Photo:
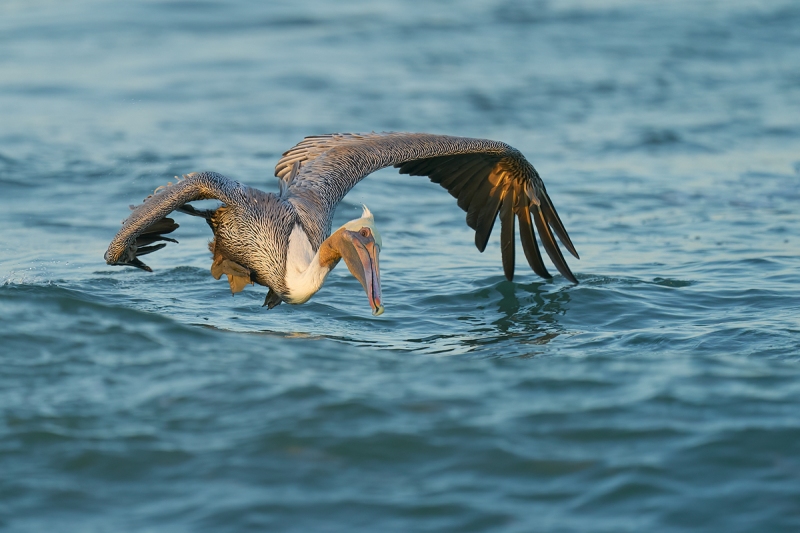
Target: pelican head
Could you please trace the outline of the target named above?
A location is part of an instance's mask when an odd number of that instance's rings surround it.
[[[341,228],[343,232],[341,254],[350,272],[360,282],[366,293],[374,316],[378,316],[384,312],[381,295],[379,263],[379,255],[382,244],[381,237],[375,226],[374,217],[367,207],[363,205],[363,210],[361,218],[348,222]]]
[[[360,282],[366,293],[374,316],[378,316],[384,312],[381,295],[379,263],[379,255],[382,243],[380,234],[375,226],[374,217],[367,207],[363,205],[363,212],[361,218],[349,221],[332,235],[333,245],[354,277]]]

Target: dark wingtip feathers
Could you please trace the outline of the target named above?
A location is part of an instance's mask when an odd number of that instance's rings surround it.
[[[577,285],[578,281],[565,261],[553,234],[576,260],[580,258],[543,185],[538,180],[538,187],[523,175],[519,165],[529,165],[516,150],[514,156],[490,153],[457,154],[405,161],[394,164],[401,174],[426,175],[434,182],[439,184],[457,199],[459,207],[467,212],[467,225],[475,230],[475,244],[480,253],[485,250],[498,215],[501,221],[501,248],[504,273],[508,280],[513,280],[515,256],[514,246],[515,216],[519,219],[519,230],[522,247],[529,265],[536,274],[546,279],[553,278],[544,265],[535,234],[539,234],[541,244],[554,265],[565,278]],[[526,197],[533,198],[524,185],[533,186],[540,205],[520,206],[519,201]],[[530,166],[530,171],[538,178],[534,169]]]
[[[482,254],[486,247],[491,234],[500,209],[500,205],[503,196],[500,191],[492,191],[492,194],[478,214],[475,231],[475,245]]]
[[[125,266],[130,266],[135,267],[148,272],[153,272],[151,267],[150,267],[137,258],[134,259],[126,263],[120,263],[120,265]]]
[[[541,205],[542,211],[548,224],[552,227],[561,242],[576,259],[580,259],[579,255],[576,250],[563,224],[560,219],[550,198],[546,191],[543,191]]]
[[[114,261],[109,262],[107,255],[106,257],[107,263],[120,266],[131,266],[151,273],[153,269],[141,261],[139,257],[155,252],[165,247],[167,242],[179,243],[176,240],[163,235],[175,231],[179,226],[172,218],[163,218],[148,226],[123,253],[123,257],[132,257],[131,259]]]
[[[554,239],[543,213],[541,209],[537,208],[531,215],[535,224],[542,243],[548,255],[555,266],[562,275],[573,283],[578,284],[578,280],[570,270],[559,249],[557,244]]]
[[[136,254],[137,257],[149,254],[165,247],[167,243],[160,243],[160,244],[149,246],[144,246],[136,249]],[[178,242],[171,239],[172,242]]]
[[[504,197],[500,210],[501,230],[501,252],[504,274],[509,281],[513,281],[515,265],[515,222],[513,209],[514,197],[514,193],[510,190]]]
[[[541,277],[547,279],[551,279],[552,275],[547,270],[544,264],[534,235],[529,207],[524,207],[518,214],[520,226],[520,238],[525,256],[530,266],[535,273]]]

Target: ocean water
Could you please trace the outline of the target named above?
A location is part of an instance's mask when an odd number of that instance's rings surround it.
[[[6,0],[0,6],[0,377],[0,530],[17,532],[424,531],[482,532],[800,531],[800,4],[793,1],[443,1],[143,2]],[[371,208],[384,238],[381,260],[385,315],[372,317],[361,286],[340,266],[309,304],[264,309],[262,287],[251,287],[232,298],[226,283],[210,277],[209,232],[201,220],[177,214],[179,243],[147,257],[154,273],[106,266],[102,254],[132,205],[178,174],[210,169],[264,190],[278,190],[272,171],[281,153],[309,134],[369,130],[429,132],[503,140],[522,151],[541,174],[582,259],[568,259],[581,284],[539,279],[527,268],[519,246],[515,282],[503,278],[497,234],[482,255],[451,196],[425,179],[383,170],[359,184],[340,206],[335,223],[357,217],[362,202]]]

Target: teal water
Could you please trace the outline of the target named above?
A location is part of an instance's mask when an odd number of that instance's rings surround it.
[[[0,225],[0,531],[38,531],[800,531],[800,113],[800,7],[796,2],[446,2],[107,2],[83,0],[72,2],[6,2],[0,5]],[[211,169],[265,190],[278,190],[272,172],[280,154],[310,133],[372,130],[421,131],[498,139],[519,148],[539,170],[582,259],[569,261],[581,284],[537,278],[519,256],[514,284],[503,278],[497,235],[480,255],[452,197],[428,181],[381,170],[354,189],[336,214],[343,223],[368,204],[384,237],[381,259],[385,314],[374,319],[358,282],[338,268],[309,304],[264,309],[264,288],[249,288],[235,297],[210,275],[205,223],[177,214],[179,243],[148,257],[154,273],[105,266],[102,255],[129,207],[178,174]]]

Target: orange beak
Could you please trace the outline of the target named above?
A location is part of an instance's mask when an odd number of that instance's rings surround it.
[[[375,241],[370,229],[365,227],[357,232],[344,230],[345,242],[350,246],[345,246],[342,251],[342,256],[350,271],[362,285],[368,298],[374,317],[384,313],[384,306],[382,306],[379,264],[379,256],[380,248]]]

